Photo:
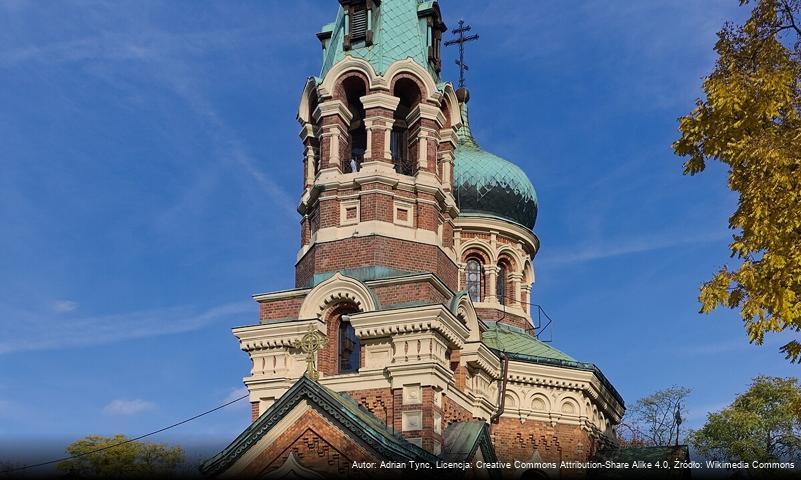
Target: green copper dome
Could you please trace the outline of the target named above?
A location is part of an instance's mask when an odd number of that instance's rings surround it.
[[[538,203],[535,189],[526,174],[515,164],[481,149],[473,137],[469,126],[466,103],[461,103],[463,126],[458,132],[459,142],[455,152],[454,179],[456,201],[462,216],[478,215],[499,217],[516,223],[530,229],[535,225],[538,209]]]

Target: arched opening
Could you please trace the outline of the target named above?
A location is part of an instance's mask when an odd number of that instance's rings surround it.
[[[476,302],[480,302],[482,298],[482,266],[480,261],[474,258],[467,259],[466,270],[466,285],[468,293],[472,301]]]
[[[407,118],[412,109],[420,102],[421,98],[420,90],[416,82],[408,78],[400,78],[394,84],[393,95],[400,99],[399,103],[394,116],[394,122],[391,134],[390,149],[396,172],[406,175],[415,175],[417,170],[417,164],[415,152],[410,148],[414,142],[410,135]]]
[[[506,306],[509,302],[507,302],[507,284],[508,272],[506,263],[502,262],[498,264],[496,284],[496,295],[498,302]]]
[[[314,113],[320,103],[315,88],[310,94],[308,100],[308,117],[314,130],[314,136],[311,138],[310,145],[312,149],[314,164],[312,170],[315,176],[319,173],[321,166],[320,141],[319,126],[314,120]]]
[[[339,303],[329,308],[324,316],[327,327],[328,342],[321,351],[323,360],[320,361],[319,370],[326,375],[334,375],[358,372],[361,361],[361,343],[350,320],[349,316],[360,311],[357,305],[349,301]]]
[[[357,372],[359,368],[360,352],[360,342],[350,321],[340,319],[338,342],[338,360],[339,358],[338,369],[338,373],[348,373]]]
[[[342,171],[345,173],[352,173],[358,171],[361,166],[367,146],[367,133],[364,121],[365,115],[364,107],[361,101],[361,97],[365,95],[367,90],[365,82],[359,77],[354,75],[347,78],[342,82],[342,87],[345,93],[345,99],[347,103],[347,107],[352,116],[350,124],[348,127],[348,146],[349,153],[346,157],[342,159]]]

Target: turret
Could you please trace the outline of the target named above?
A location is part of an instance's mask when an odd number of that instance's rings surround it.
[[[321,76],[308,79],[298,113],[304,150],[304,191],[298,211],[302,214],[301,246],[296,263],[296,287],[312,287],[337,272],[362,280],[416,273],[433,273],[455,291],[459,285],[457,259],[453,244],[453,221],[458,212],[453,194],[453,157],[457,142],[456,132],[462,121],[453,87],[439,83],[441,33],[444,29],[437,2],[420,3],[416,0],[341,0],[336,21],[323,27],[318,36],[322,44],[324,60]]]

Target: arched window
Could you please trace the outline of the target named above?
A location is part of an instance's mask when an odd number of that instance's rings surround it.
[[[505,264],[499,264],[496,282],[496,296],[498,300],[501,304],[507,304],[506,299],[506,293],[507,271]]]
[[[340,321],[338,338],[339,342],[339,348],[338,352],[339,364],[338,373],[348,373],[357,372],[360,364],[360,343],[359,339],[356,335],[353,327],[350,322],[341,317]]]
[[[359,170],[365,154],[367,141],[367,134],[364,122],[365,113],[363,105],[360,98],[366,94],[366,86],[363,80],[356,76],[352,76],[343,81],[342,86],[345,92],[347,107],[352,116],[351,122],[348,128],[348,140],[350,155],[346,158],[342,158],[342,171],[345,173],[352,173]]]
[[[477,302],[481,301],[481,295],[482,273],[481,263],[475,259],[468,259],[466,269],[467,291],[472,301]]]
[[[413,141],[409,134],[409,126],[407,122],[407,117],[412,110],[421,100],[420,90],[415,82],[408,78],[401,78],[395,83],[393,94],[400,99],[394,117],[394,124],[391,131],[390,144],[390,150],[396,172],[405,175],[415,175],[417,171],[417,155],[410,147]]]

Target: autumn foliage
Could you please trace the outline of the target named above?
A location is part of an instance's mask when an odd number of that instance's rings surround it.
[[[703,171],[708,160],[718,160],[728,167],[728,187],[739,195],[738,207],[728,221],[735,232],[730,247],[732,257],[738,260],[737,266],[724,266],[700,289],[701,312],[707,313],[721,306],[739,310],[751,342],[761,344],[766,332],[801,331],[801,22],[801,0],[760,0],[754,3],[744,0],[740,3],[754,5],[750,18],[742,25],[727,24],[719,33],[715,47],[718,57],[714,70],[705,80],[703,86],[705,97],[690,114],[680,119],[681,138],[672,145],[676,153],[687,158],[684,168],[685,174],[693,175]],[[794,338],[781,349],[791,361],[801,362],[801,342]]]

